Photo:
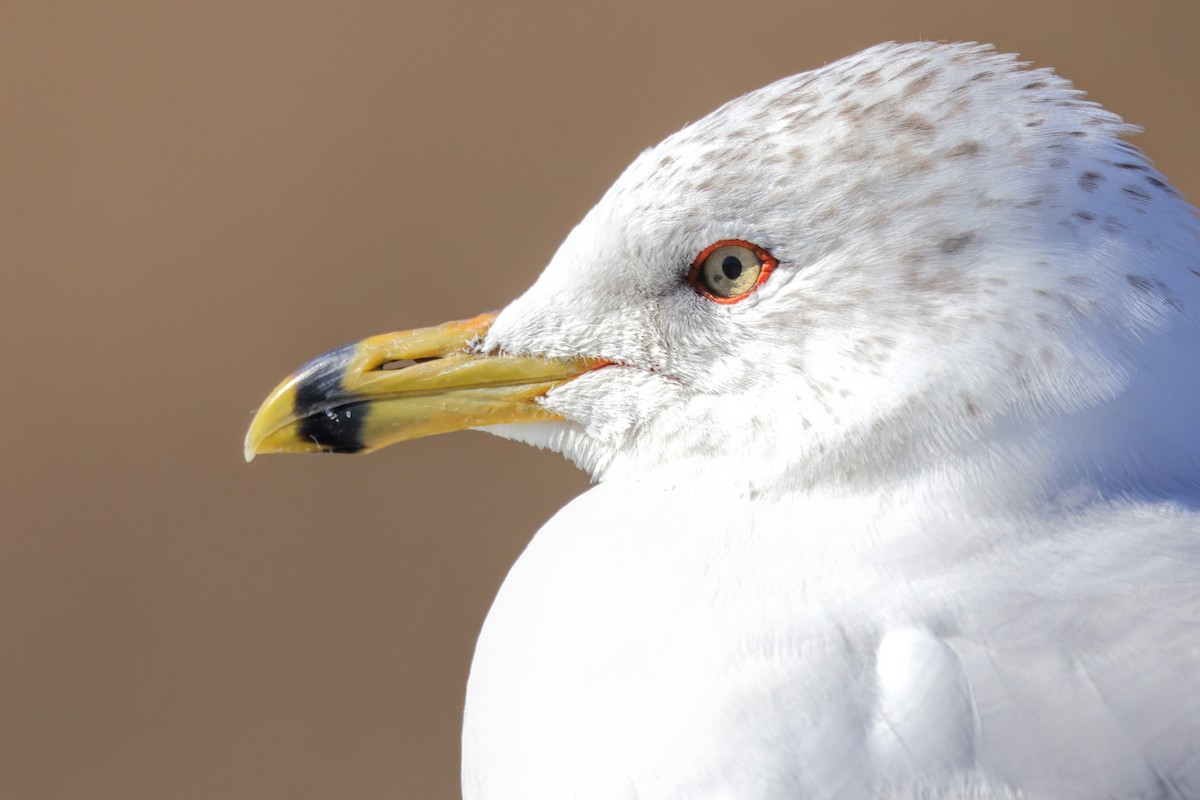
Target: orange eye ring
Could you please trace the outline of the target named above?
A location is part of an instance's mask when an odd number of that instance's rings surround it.
[[[722,304],[731,304],[741,301],[751,294],[765,281],[778,265],[778,261],[766,250],[748,241],[737,239],[729,239],[716,242],[703,249],[695,258],[689,270],[688,280],[696,291],[710,301]]]

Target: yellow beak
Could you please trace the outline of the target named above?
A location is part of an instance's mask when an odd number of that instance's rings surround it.
[[[447,323],[439,326],[375,336],[321,355],[301,367],[273,390],[257,412],[246,435],[244,452],[247,462],[260,453],[303,452],[366,453],[400,441],[469,428],[507,423],[562,419],[537,403],[547,392],[581,374],[610,363],[599,359],[554,360],[535,357],[486,356],[470,352],[470,346],[485,335],[496,314],[484,314],[470,320]]]

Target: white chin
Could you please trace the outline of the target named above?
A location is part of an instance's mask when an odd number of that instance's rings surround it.
[[[602,454],[596,442],[584,433],[582,427],[575,423],[564,421],[542,421],[544,422],[512,423],[473,428],[502,438],[520,442],[561,454],[596,479],[606,465],[609,459]]]
[[[569,428],[579,428],[572,423],[564,421],[542,421],[536,422],[508,423],[481,427],[472,429],[489,433],[505,439],[521,442],[542,449],[549,449],[561,453],[561,444]]]

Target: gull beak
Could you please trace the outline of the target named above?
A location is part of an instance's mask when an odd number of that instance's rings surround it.
[[[541,358],[482,355],[471,351],[494,321],[496,314],[485,314],[469,320],[371,337],[326,353],[307,363],[278,385],[259,408],[246,434],[244,451],[247,462],[259,453],[312,452],[364,453],[406,440],[458,430],[499,424],[563,419],[543,408],[537,401],[552,389],[580,375],[610,363],[599,359],[554,360]]]

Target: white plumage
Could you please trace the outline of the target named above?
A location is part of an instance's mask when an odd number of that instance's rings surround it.
[[[467,798],[736,798],[746,800],[817,798],[1200,798],[1200,230],[1188,205],[1123,137],[1133,130],[1052,75],[976,45],[883,45],[739,98],[642,154],[567,239],[535,286],[499,315],[479,351],[613,360],[549,393],[544,405],[569,420],[489,429],[565,453],[599,482],[536,534],[505,582],[481,636],[468,690],[463,782]],[[743,303],[713,304],[687,284],[688,265],[704,247],[727,238],[755,242],[779,259],[779,268]]]

